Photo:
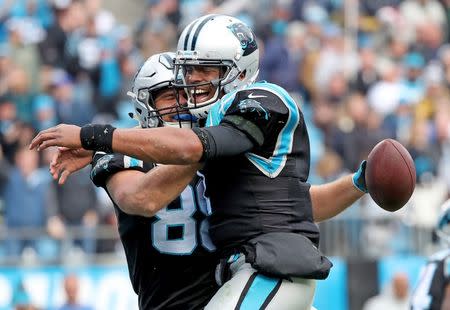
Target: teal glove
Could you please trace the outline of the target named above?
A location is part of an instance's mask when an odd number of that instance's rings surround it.
[[[353,174],[352,181],[354,186],[360,191],[364,193],[368,193],[368,190],[366,184],[365,177],[365,173],[367,162],[366,160],[363,160],[360,165],[357,171]]]

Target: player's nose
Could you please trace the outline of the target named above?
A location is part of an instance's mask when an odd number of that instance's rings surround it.
[[[178,105],[182,107],[186,107],[187,105],[187,100],[186,95],[184,91],[180,90],[177,97]]]
[[[202,82],[204,78],[204,74],[199,70],[196,68],[192,68],[186,77],[188,83],[190,84]]]

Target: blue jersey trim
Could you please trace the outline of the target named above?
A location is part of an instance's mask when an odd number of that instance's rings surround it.
[[[260,274],[256,276],[247,293],[239,308],[241,310],[246,310],[261,309],[262,306],[272,292],[277,286],[279,279],[275,279],[264,276]]]
[[[280,97],[289,110],[289,116],[286,124],[279,134],[273,154],[270,158],[265,158],[252,153],[247,153],[246,156],[258,169],[266,175],[271,178],[277,177],[284,167],[287,159],[287,154],[291,153],[294,137],[294,133],[300,120],[299,110],[296,104],[286,91],[277,85],[266,83],[257,83],[253,85],[252,89],[261,89],[269,91]]]
[[[234,99],[237,92],[236,91],[227,94],[223,97],[218,102],[213,105],[209,112],[206,123],[206,127],[209,127],[219,125],[225,114],[227,110],[231,105]]]
[[[279,134],[273,154],[270,158],[265,158],[252,153],[246,153],[246,157],[262,172],[267,176],[271,178],[277,177],[284,167],[287,159],[287,154],[291,153],[294,138],[294,134],[300,119],[300,114],[298,106],[290,95],[282,88],[274,84],[263,82],[259,82],[253,84],[245,89],[259,89],[268,91],[278,96],[289,110],[289,116],[286,124]],[[237,92],[236,91],[226,95],[212,107],[208,116],[206,123],[206,127],[219,125],[225,115],[227,110],[231,105]]]

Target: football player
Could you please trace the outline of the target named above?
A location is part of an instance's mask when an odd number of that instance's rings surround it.
[[[203,176],[195,174],[199,166],[156,166],[119,154],[96,153],[92,161],[92,153],[64,149],[59,151],[58,156],[51,166],[51,171],[56,179],[61,176],[60,183],[64,183],[69,174],[92,162],[91,179],[96,185],[104,188],[112,200],[118,221],[118,229],[125,252],[132,286],[138,297],[139,309],[202,309],[218,289],[214,276],[214,271],[217,261],[214,252],[215,248],[209,237],[207,223],[205,219],[209,211],[209,202],[205,196]],[[174,53],[161,53],[151,57],[145,62],[136,75],[133,84],[133,91],[129,93],[133,99],[135,107],[134,117],[138,120],[142,128],[165,126],[180,127],[191,127],[193,122],[191,115],[182,111],[177,104],[172,86]]]
[[[439,310],[450,309],[450,199],[443,204],[436,229],[436,233],[445,246],[445,249],[431,256],[426,265],[422,268],[417,286],[413,292],[411,300],[411,306],[412,310]]]
[[[232,17],[221,15],[208,15],[192,22],[184,31],[179,41],[176,63],[176,81],[185,90],[190,112],[199,117],[206,117],[206,127],[200,129],[174,128],[139,129],[116,129],[109,125],[89,125],[81,128],[69,125],[60,125],[39,133],[29,147],[42,149],[53,145],[109,152],[116,151],[148,161],[166,164],[190,164],[204,162],[208,197],[211,201],[210,233],[223,258],[217,273],[219,282],[226,282],[209,304],[210,308],[270,307],[280,309],[310,309],[315,287],[314,279],[325,278],[332,264],[317,249],[319,231],[313,220],[312,202],[319,201],[334,205],[338,198],[327,193],[322,200],[311,192],[307,179],[309,171],[309,144],[307,132],[300,108],[285,90],[271,83],[254,83],[258,72],[258,49],[252,32],[245,24]],[[363,193],[353,188],[345,198],[350,200],[359,198]],[[317,209],[326,216],[338,213],[339,209],[329,212],[326,207]],[[349,176],[340,186],[347,186],[353,177]]]

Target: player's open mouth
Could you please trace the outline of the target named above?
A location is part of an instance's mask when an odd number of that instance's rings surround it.
[[[202,89],[194,89],[192,90],[191,91],[191,95],[195,100],[196,103],[200,103],[210,99],[210,90]]]

